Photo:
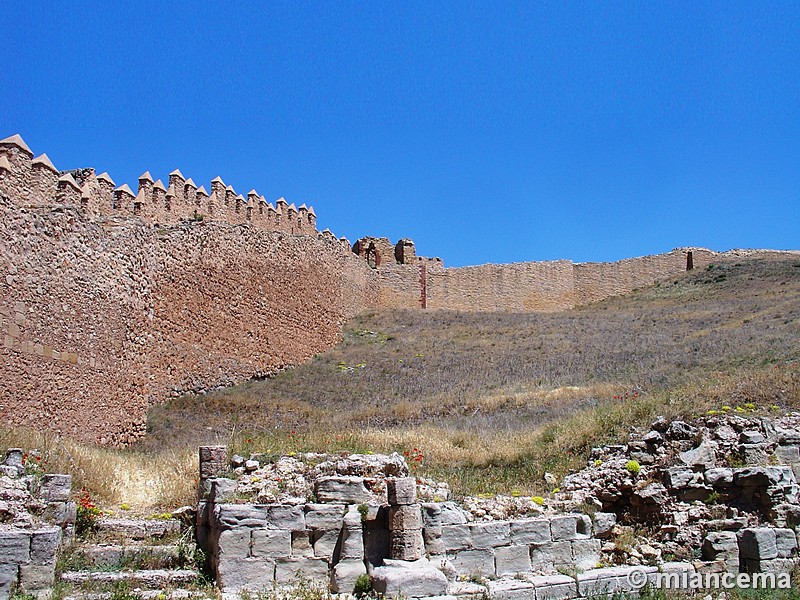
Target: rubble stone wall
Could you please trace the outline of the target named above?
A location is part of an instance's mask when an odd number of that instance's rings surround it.
[[[156,210],[149,220],[123,208],[124,191],[115,193],[105,177],[96,177],[91,169],[72,173],[66,183],[17,143],[0,145],[0,177],[0,326],[2,373],[0,380],[0,408],[6,424],[42,427],[91,442],[127,444],[144,434],[147,405],[172,393],[234,383],[305,361],[339,341],[343,322],[373,304],[378,293],[373,271],[350,251],[349,244],[326,232],[247,222],[229,223],[238,212],[215,213],[223,219],[190,218],[161,224]],[[171,206],[171,216],[178,214],[177,198]],[[193,204],[183,203],[186,215]],[[286,207],[286,214],[301,211]]]

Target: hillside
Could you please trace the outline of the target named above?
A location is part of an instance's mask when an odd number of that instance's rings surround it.
[[[198,396],[178,398],[150,409],[144,450],[222,442],[268,452],[341,449],[397,450],[424,455],[422,468],[470,491],[537,487],[543,469],[565,470],[582,462],[590,446],[624,435],[629,427],[659,414],[691,414],[751,404],[765,410],[800,406],[800,258],[778,257],[712,265],[620,297],[554,314],[465,313],[445,311],[392,310],[365,313],[349,322],[342,343],[306,364],[272,378]]]

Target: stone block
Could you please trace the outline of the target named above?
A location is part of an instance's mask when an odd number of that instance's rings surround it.
[[[219,560],[216,571],[216,582],[221,591],[225,593],[233,593],[243,590],[258,591],[272,588],[275,576],[275,566],[274,562],[258,558],[237,558],[233,559]]]
[[[71,492],[72,480],[71,475],[63,474],[44,474],[40,480],[40,485],[39,496],[47,502],[65,502],[69,501]]]
[[[784,445],[776,447],[775,454],[781,464],[793,465],[800,463],[800,446],[794,445],[789,445],[783,446]]]
[[[561,541],[577,539],[578,537],[578,519],[576,515],[564,515],[550,519],[551,534],[554,541]]]
[[[275,582],[279,585],[283,585],[302,581],[316,583],[322,583],[329,584],[329,566],[327,560],[320,558],[292,558],[290,559],[278,559],[275,564]]]
[[[267,507],[262,505],[242,504],[216,504],[211,514],[211,521],[212,525],[223,528],[250,527],[267,527]]]
[[[468,521],[465,511],[452,502],[445,502],[440,505],[441,509],[441,517],[442,525],[453,525],[466,524]]]
[[[291,534],[291,556],[296,558],[301,557],[313,557],[314,553],[310,538],[313,534],[312,532],[303,530],[305,531],[293,531]]]
[[[592,569],[597,567],[600,560],[600,554],[601,544],[599,540],[595,539],[579,539],[571,541],[572,559],[575,568],[580,571]]]
[[[533,584],[529,581],[514,579],[507,579],[503,580],[489,582],[489,596],[494,600],[529,600],[535,597],[535,589]]]
[[[529,573],[531,569],[530,551],[527,545],[515,545],[496,548],[494,552],[495,556],[495,573],[497,576],[510,575],[514,575],[518,573]]]
[[[62,532],[61,527],[48,527],[31,531],[30,559],[33,564],[42,565],[50,564],[55,560],[57,551],[61,540]]]
[[[579,597],[576,580],[568,576],[560,575],[535,576],[527,578],[534,586],[536,600],[571,600]]]
[[[757,573],[773,573],[777,574],[784,573],[791,573],[796,566],[796,561],[793,559],[777,558],[766,560],[743,559],[742,563],[743,571],[750,574]]]
[[[634,587],[635,578],[629,575],[635,571],[647,577],[658,572],[656,567],[629,567],[625,566],[595,569],[580,573],[576,576],[579,595],[587,597],[599,597],[632,592],[638,593],[639,588]]]
[[[341,529],[340,540],[340,553],[339,558],[343,560],[346,559],[359,559],[363,561],[365,553],[363,533],[361,529],[347,528]]]
[[[388,526],[390,530],[409,530],[422,529],[422,513],[420,504],[403,505],[393,506],[389,509],[388,520]]]
[[[617,520],[615,513],[605,512],[596,512],[594,515],[593,530],[595,536],[602,539],[606,538],[611,536],[611,531]]]
[[[330,530],[328,531],[313,531],[311,538],[315,557],[324,558],[329,561],[332,561],[340,536],[340,530]]]
[[[410,505],[416,503],[416,480],[412,477],[407,477],[403,478],[387,478],[386,481],[388,503],[393,506],[400,505]]]
[[[251,540],[251,530],[247,528],[238,528],[222,531],[219,536],[217,546],[217,552],[220,557],[233,558],[246,558],[250,556]]]
[[[546,519],[533,519],[529,520],[512,521],[510,524],[510,536],[513,544],[527,545],[528,544],[542,544],[552,541],[550,525],[550,521]]]
[[[704,478],[706,485],[718,488],[727,488],[732,486],[734,481],[733,472],[733,468],[713,468],[705,471]]]
[[[798,548],[797,536],[792,529],[785,528],[783,529],[775,529],[777,554],[777,558],[791,558],[796,556]]]
[[[322,503],[359,504],[369,502],[373,497],[366,488],[362,477],[348,476],[341,477],[327,477],[319,479],[315,484],[315,491],[318,501]]]
[[[441,531],[441,539],[447,552],[472,548],[472,541],[470,527],[464,523],[460,525],[443,525]]]
[[[30,559],[31,537],[30,532],[22,530],[0,530],[0,564],[14,564],[16,565],[28,563]]]
[[[434,556],[442,555],[446,553],[445,546],[441,538],[435,538],[433,539],[424,539],[425,552],[427,555]]]
[[[420,559],[423,555],[424,549],[424,542],[421,530],[390,531],[389,540],[389,551],[391,559],[413,561]]]
[[[302,506],[293,506],[277,504],[267,506],[267,526],[274,529],[296,531],[306,528],[304,510]]]
[[[17,564],[0,563],[0,600],[7,600],[11,594],[12,588],[18,581],[18,572],[19,568]]]
[[[664,484],[667,488],[674,489],[679,489],[702,483],[702,474],[697,473],[687,466],[673,466],[664,470],[663,474]]]
[[[77,515],[77,508],[75,502],[51,502],[46,505],[41,517],[46,521],[53,524],[61,526],[74,523]]]
[[[760,560],[767,560],[777,558],[778,554],[775,529],[764,527],[760,528],[749,528],[740,530],[737,534],[738,538],[739,552],[741,559]]]
[[[459,575],[463,575],[468,577],[477,576],[493,576],[495,572],[495,565],[494,552],[489,549],[473,549],[447,554],[449,560]]]
[[[330,530],[342,528],[342,521],[347,508],[344,504],[307,504],[305,507],[305,525],[308,529],[315,530]]]
[[[333,593],[352,594],[358,577],[367,573],[366,567],[363,561],[357,560],[343,560],[336,564],[331,571],[331,577],[330,588]]]
[[[739,448],[739,452],[745,464],[755,466],[763,466],[768,465],[769,457],[764,444],[740,444]]]
[[[427,528],[441,527],[442,523],[442,509],[440,503],[422,503],[421,506],[422,510],[423,526]]]
[[[46,565],[37,565],[31,564],[19,566],[19,583],[23,591],[30,593],[38,591],[47,590],[53,587],[55,575],[55,560]]]
[[[272,558],[289,558],[292,554],[292,536],[290,531],[286,530],[264,529],[252,529],[251,552],[251,556],[255,557]]]
[[[510,526],[509,522],[501,521],[493,521],[495,522],[476,523],[469,525],[472,542],[472,546],[477,549],[492,548],[511,544],[510,530]]]
[[[234,497],[238,486],[237,482],[231,479],[214,477],[204,480],[204,487],[208,488],[207,498],[209,502],[221,504],[226,502]]]
[[[561,541],[531,546],[531,562],[533,571],[553,571],[557,567],[566,565],[571,566],[572,562],[572,549],[570,541]]]
[[[199,467],[200,479],[205,479],[216,476],[220,473],[228,469],[227,456],[227,448],[224,446],[204,446],[199,448]]]
[[[23,466],[23,457],[24,453],[23,449],[19,448],[9,448],[6,452],[6,456],[4,462],[6,466],[14,467],[14,468]]]
[[[701,555],[704,561],[716,561],[720,560],[724,562],[726,566],[726,571],[738,570],[739,558],[739,547],[736,533],[731,531],[709,532],[704,539],[701,549]]]
[[[371,578],[374,591],[384,597],[391,598],[427,598],[447,594],[447,580],[442,572],[425,559],[412,562],[402,562],[388,559],[383,566],[373,569]]]
[[[714,466],[716,459],[714,444],[704,441],[697,447],[679,454],[679,458],[684,464],[697,469],[706,469]]]

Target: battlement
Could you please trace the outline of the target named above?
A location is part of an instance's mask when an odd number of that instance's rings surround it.
[[[184,222],[212,222],[251,226],[256,229],[299,235],[314,235],[321,238],[336,239],[330,232],[319,232],[316,227],[317,216],[312,206],[290,204],[282,197],[271,203],[253,188],[245,195],[239,194],[218,176],[207,186],[199,186],[176,169],[165,178],[166,184],[160,179],[155,180],[149,171],[145,171],[138,179],[135,191],[126,183],[117,185],[106,172],[96,175],[94,168],[59,171],[46,154],[36,157],[19,134],[0,140],[0,190],[18,206],[37,207],[73,206],[81,209],[92,219],[123,216],[136,217],[151,225],[172,225]],[[338,242],[349,249],[351,244],[343,237]]]

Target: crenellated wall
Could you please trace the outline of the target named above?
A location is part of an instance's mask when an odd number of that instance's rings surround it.
[[[0,415],[10,424],[39,426],[100,443],[127,444],[144,434],[147,406],[172,394],[234,383],[303,362],[337,342],[345,320],[368,308],[390,307],[493,311],[557,311],[624,293],[684,271],[691,250],[695,269],[713,261],[738,259],[740,255],[692,248],[611,263],[533,262],[445,269],[440,259],[417,256],[411,239],[394,244],[386,238],[362,238],[353,245],[327,230],[317,232],[314,208],[291,204],[281,197],[272,205],[253,189],[243,196],[217,176],[206,189],[175,169],[164,182],[143,172],[134,191],[126,184],[117,186],[107,173],[96,174],[94,169],[58,170],[46,155],[36,157],[18,135],[0,141]]]
[[[339,341],[343,322],[373,304],[378,291],[374,272],[350,251],[349,241],[316,230],[314,210],[287,204],[282,198],[274,207],[253,191],[244,199],[215,179],[211,195],[173,171],[168,188],[144,173],[135,196],[128,186],[116,187],[107,174],[96,176],[92,168],[59,173],[45,155],[37,160],[19,137],[0,141],[0,357],[0,411],[6,424],[39,426],[99,443],[126,444],[144,434],[147,406],[173,393],[235,383],[305,361]]]

